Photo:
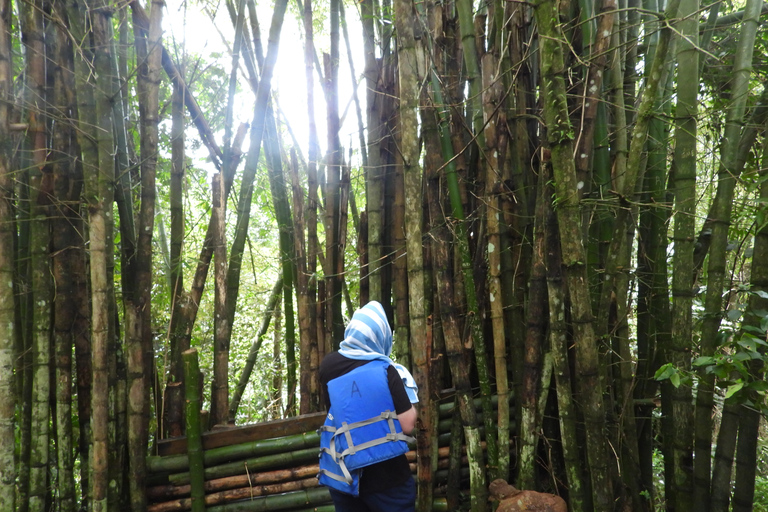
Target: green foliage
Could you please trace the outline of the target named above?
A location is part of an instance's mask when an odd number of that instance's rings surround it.
[[[223,131],[229,76],[227,70],[230,57],[220,52],[212,52],[204,56],[190,58],[191,62],[188,66],[190,70],[187,74],[187,84],[199,104],[201,111],[205,112],[206,119],[211,129],[215,133]],[[202,147],[199,139],[196,137],[189,139],[193,150]]]
[[[701,372],[715,376],[717,386],[722,389],[724,399],[735,399],[740,403],[760,409],[764,413],[768,412],[765,398],[768,391],[768,382],[763,380],[762,371],[768,361],[768,343],[765,338],[768,331],[768,312],[762,310],[750,312],[753,316],[760,319],[759,325],[742,324],[740,330],[734,334],[732,326],[741,320],[742,312],[740,307],[735,307],[726,312],[726,317],[718,337],[719,352],[713,356],[701,356],[692,361],[692,367]],[[677,388],[682,384],[694,385],[696,373],[679,368],[676,364],[669,362],[660,367],[653,377],[660,381],[668,381]],[[768,292],[761,291],[746,291],[745,295],[753,294],[763,298],[768,298]]]
[[[661,381],[668,380],[673,386],[677,388],[683,383],[689,385],[692,381],[692,376],[690,372],[685,372],[672,363],[666,363],[657,370],[654,376],[655,379]]]
[[[655,505],[652,510],[665,510],[665,491],[664,468],[664,460],[663,455],[660,449],[657,448],[653,450],[652,456],[653,466],[654,499]]]
[[[731,342],[722,347],[722,351],[714,356],[700,357],[693,362],[693,366],[715,376],[717,385],[724,390],[724,399],[734,398],[741,403],[768,411],[765,401],[766,392],[768,392],[768,382],[762,379],[762,371],[756,372],[757,368],[763,368],[768,360],[768,344],[765,340],[768,329],[768,312],[762,311],[756,311],[752,313],[762,318],[759,326],[743,325],[742,330],[735,336]],[[752,292],[762,297],[766,295],[764,291]]]

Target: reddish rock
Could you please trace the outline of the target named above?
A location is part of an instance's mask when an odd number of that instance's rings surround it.
[[[566,503],[562,498],[554,494],[525,490],[519,490],[502,479],[497,479],[492,482],[489,487],[491,499],[499,501],[499,505],[496,512],[568,512]]]

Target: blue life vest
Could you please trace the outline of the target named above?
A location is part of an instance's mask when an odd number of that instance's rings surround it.
[[[355,496],[359,494],[359,479],[362,468],[406,453],[409,449],[407,442],[415,442],[414,438],[404,434],[397,417],[388,384],[387,369],[390,365],[387,361],[374,360],[329,382],[327,386],[330,400],[332,405],[324,424],[318,431],[320,435],[320,472],[318,476],[320,484]]]

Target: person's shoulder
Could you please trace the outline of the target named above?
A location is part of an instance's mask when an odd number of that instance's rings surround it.
[[[324,356],[321,362],[321,366],[324,364],[329,364],[335,361],[337,361],[341,359],[347,359],[338,352],[339,351],[334,351],[329,353]]]
[[[327,353],[321,362],[319,370],[319,376],[321,381],[326,383],[333,379],[345,374],[363,364],[369,362],[351,359],[344,356],[337,351]]]
[[[331,374],[335,373],[334,368],[338,366],[338,363],[342,357],[338,352],[334,351],[329,353],[324,356],[320,364],[319,369],[319,377],[322,382],[326,382],[331,379]]]

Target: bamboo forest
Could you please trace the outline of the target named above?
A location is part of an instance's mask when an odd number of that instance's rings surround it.
[[[559,495],[571,512],[768,512],[768,380],[768,4],[761,0],[302,0],[0,0],[0,512],[333,511],[328,489],[318,484],[318,429],[328,412],[318,369],[324,355],[338,349],[353,312],[373,299],[383,305],[394,335],[393,360],[410,370],[418,386],[417,423],[407,457],[417,488],[416,511],[556,510],[514,507],[493,491],[499,478],[520,490]]]

